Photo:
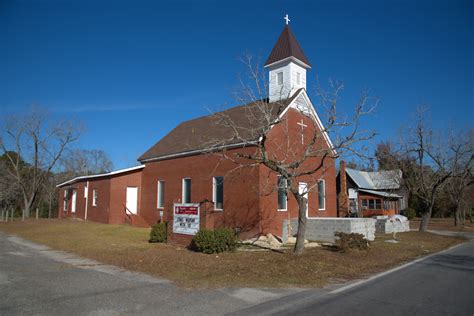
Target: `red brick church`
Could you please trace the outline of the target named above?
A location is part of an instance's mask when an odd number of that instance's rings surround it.
[[[332,153],[332,144],[306,91],[306,73],[311,66],[290,28],[287,24],[277,41],[264,66],[268,71],[268,99],[257,100],[210,115],[183,122],[177,126],[139,157],[140,166],[99,175],[78,177],[58,185],[60,189],[59,218],[68,216],[106,223],[119,224],[128,223],[139,226],[151,225],[159,221],[167,221],[170,233],[169,237],[171,241],[189,240],[193,234],[188,232],[192,225],[198,225],[193,229],[206,228],[229,227],[235,229],[244,238],[270,233],[281,237],[283,228],[283,220],[298,217],[297,201],[287,191],[279,176],[258,162],[243,162],[245,155],[254,155],[263,137],[257,133],[265,121],[277,122],[264,136],[268,155],[282,161],[298,156],[316,133],[320,136],[314,145]],[[305,161],[301,168],[310,168],[318,164],[324,165],[319,172],[297,178],[299,189],[306,192],[308,217],[337,217],[335,154],[322,161],[320,157],[313,157]],[[235,125],[222,124],[222,117]],[[179,225],[189,228],[181,232]],[[234,159],[227,159],[222,157],[238,157]],[[260,111],[263,105],[266,111]]]

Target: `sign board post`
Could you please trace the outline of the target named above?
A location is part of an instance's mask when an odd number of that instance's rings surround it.
[[[174,203],[173,220],[173,233],[191,235],[195,235],[199,231],[200,223],[200,209],[199,204],[182,204]]]

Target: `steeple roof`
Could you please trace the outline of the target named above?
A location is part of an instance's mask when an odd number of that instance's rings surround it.
[[[299,60],[305,64],[311,67],[310,63],[304,54],[304,53],[289,26],[290,25],[286,25],[279,37],[268,58],[264,66],[267,66],[271,64],[287,58],[289,57],[293,57]]]

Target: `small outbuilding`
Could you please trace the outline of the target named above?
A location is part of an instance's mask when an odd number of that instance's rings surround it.
[[[339,217],[367,217],[383,215],[392,215],[399,214],[407,205],[407,195],[402,186],[402,170],[385,170],[370,172],[347,168],[345,162],[341,160],[340,169],[336,181],[338,197],[338,213]]]
[[[123,224],[127,223],[136,226],[148,227],[149,226],[139,215],[142,177],[142,172],[145,165],[119,170],[113,172],[101,174],[82,176],[71,179],[58,185],[59,191],[59,218],[69,217],[98,222],[112,224]]]

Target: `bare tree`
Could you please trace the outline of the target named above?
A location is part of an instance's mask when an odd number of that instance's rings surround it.
[[[6,160],[6,156],[0,156],[0,209],[14,211],[18,207],[20,200],[19,189],[13,178],[8,170],[9,166]]]
[[[41,194],[42,200],[46,202],[48,209],[48,218],[53,218],[53,210],[57,208],[58,189],[56,185],[64,180],[66,180],[63,173],[51,173],[46,179],[42,185]]]
[[[378,164],[378,170],[391,170],[395,169],[399,167],[399,161],[397,160],[397,156],[394,150],[395,145],[390,141],[383,142],[383,141],[377,144],[375,152],[375,158]]]
[[[3,128],[0,139],[0,148],[5,156],[10,168],[6,168],[11,176],[12,176],[19,188],[22,196],[23,201],[22,218],[29,217],[31,208],[44,184],[69,144],[77,139],[79,134],[77,129],[70,123],[65,121],[57,122],[53,122],[41,108],[32,108],[26,115],[20,116],[13,116],[4,120],[2,126]]]
[[[87,175],[111,172],[113,169],[113,164],[105,151],[99,150],[74,149],[72,150],[68,150],[62,158],[61,163],[65,172],[71,177],[83,175]]]
[[[214,152],[220,155],[225,159],[233,161],[236,166],[233,171],[246,167],[265,166],[269,172],[267,177],[277,174],[284,179],[274,191],[285,190],[296,199],[298,207],[298,225],[297,238],[294,250],[294,254],[301,254],[304,250],[305,231],[306,227],[307,195],[309,191],[316,190],[317,183],[302,190],[299,187],[299,180],[305,177],[320,176],[325,172],[330,160],[334,160],[341,154],[362,154],[355,148],[355,144],[369,139],[375,136],[373,132],[361,128],[360,120],[362,116],[372,111],[378,103],[378,99],[371,97],[366,92],[362,95],[356,106],[352,117],[345,117],[338,112],[338,106],[339,96],[344,87],[342,82],[329,81],[330,90],[326,91],[318,83],[317,92],[319,103],[317,107],[326,112],[327,120],[322,124],[317,113],[309,101],[298,103],[298,111],[304,115],[307,127],[304,134],[295,135],[289,125],[288,116],[284,114],[293,96],[280,94],[280,101],[269,103],[267,98],[268,92],[263,73],[258,67],[254,67],[251,56],[247,56],[243,61],[249,72],[249,80],[241,80],[241,90],[235,94],[237,102],[245,104],[246,118],[234,117],[230,111],[219,112],[214,114],[215,122],[229,132],[223,138],[221,134],[218,139],[210,141]],[[239,151],[231,154],[220,149],[225,145],[237,143],[241,146],[250,148],[250,151]],[[332,136],[333,143],[328,139],[328,135]],[[278,133],[278,137],[272,133]]]
[[[453,165],[451,167],[453,171],[453,176],[448,182],[447,189],[449,196],[455,207],[454,214],[454,226],[458,226],[460,221],[464,225],[465,215],[465,194],[469,186],[474,184],[473,162],[474,152],[474,130],[471,130],[465,134],[456,133],[456,135],[452,135],[452,142],[451,140],[452,151],[458,155],[457,159],[452,161]]]
[[[408,129],[402,139],[399,150],[400,158],[397,160],[402,164],[401,168],[404,172],[404,182],[410,193],[424,203],[419,231],[427,231],[429,221],[432,215],[436,200],[441,190],[448,180],[458,176],[458,171],[456,166],[458,166],[465,150],[465,144],[457,143],[454,138],[448,139],[444,137],[440,133],[436,134],[426,123],[426,116],[427,112],[426,108],[420,107],[417,110],[416,124],[414,128]]]

